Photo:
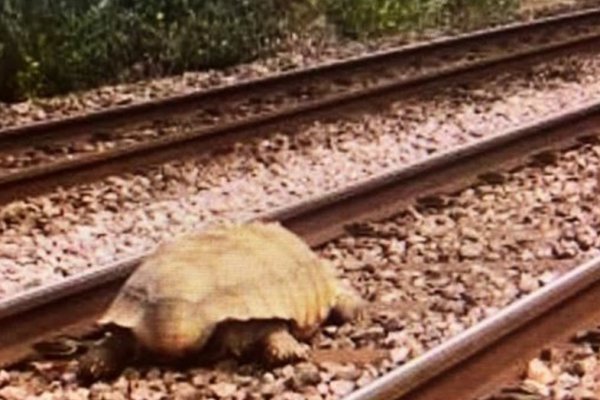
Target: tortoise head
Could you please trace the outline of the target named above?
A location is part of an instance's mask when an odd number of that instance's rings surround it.
[[[147,305],[145,310],[143,319],[141,324],[134,328],[135,333],[141,344],[151,352],[167,359],[179,359],[197,351],[201,349],[210,334],[211,329],[209,328],[205,318],[198,312],[198,308],[194,303],[181,299],[159,299],[161,300]]]

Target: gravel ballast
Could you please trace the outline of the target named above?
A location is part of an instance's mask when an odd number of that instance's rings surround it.
[[[134,174],[124,174],[93,183],[57,190],[45,195],[23,199],[4,205],[0,211],[0,273],[4,278],[0,284],[0,297],[5,297],[31,287],[56,282],[68,276],[150,249],[159,242],[177,233],[201,228],[208,223],[249,218],[259,213],[335,189],[396,167],[421,160],[437,152],[481,138],[595,98],[600,90],[599,58],[592,55],[587,57],[566,58],[555,64],[535,66],[519,75],[505,74],[487,82],[478,82],[464,87],[448,87],[435,94],[398,101],[382,111],[349,119],[313,123],[290,135],[278,132],[189,160],[172,162]]]
[[[117,381],[81,387],[75,383],[71,365],[37,363],[24,370],[0,371],[0,395],[10,399],[31,395],[33,399],[129,398],[134,399],[175,398],[252,399],[338,399],[401,364],[420,355],[519,298],[534,291],[584,260],[600,254],[600,239],[597,232],[600,221],[600,206],[597,201],[600,190],[600,144],[585,144],[558,154],[552,164],[542,166],[533,164],[507,173],[495,184],[482,183],[442,198],[434,206],[412,205],[387,220],[350,229],[351,233],[318,249],[321,256],[332,261],[346,281],[350,282],[369,303],[366,319],[359,322],[325,326],[312,341],[312,348],[333,351],[334,357],[328,361],[308,362],[267,370],[251,363],[241,365],[229,359],[211,368],[194,368],[180,371],[154,366],[130,368]],[[384,357],[375,356],[360,363],[336,362],[335,351],[341,356],[357,352],[383,351]]]
[[[572,336],[569,342],[558,343],[549,348],[543,349],[537,357],[530,360],[522,372],[522,376],[520,380],[499,390],[494,394],[485,397],[480,400],[541,400],[545,399],[558,400],[566,399],[579,400],[596,400],[600,398],[600,326],[588,330],[579,332]]]

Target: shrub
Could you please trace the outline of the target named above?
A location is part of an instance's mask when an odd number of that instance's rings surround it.
[[[86,88],[107,82],[176,73],[189,70],[229,65],[250,60],[273,48],[289,30],[290,16],[282,0],[14,0],[3,0],[0,10],[0,53],[3,100],[25,96],[46,95]]]
[[[475,1],[465,0],[438,0],[437,11],[437,24],[451,29],[463,31],[475,29],[507,22],[515,18],[519,9],[521,0],[479,0]]]
[[[410,31],[421,31],[428,28],[457,29],[471,29],[484,25],[505,21],[513,16],[518,9],[519,0],[360,0],[321,0],[321,6],[329,19],[337,28],[342,35],[354,38],[363,38],[381,36],[386,34]]]
[[[275,48],[283,38],[305,23],[305,19],[324,14],[342,35],[354,38],[365,38],[394,33],[429,29],[462,30],[505,21],[517,11],[520,0],[215,0],[0,0],[0,100],[13,100],[28,97],[63,93],[104,84],[179,73],[184,71],[226,66],[251,60]]]

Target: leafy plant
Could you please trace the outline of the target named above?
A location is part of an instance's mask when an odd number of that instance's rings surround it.
[[[446,30],[464,30],[504,21],[512,17],[518,8],[520,0],[205,0],[0,0],[0,100],[8,101],[28,97],[48,95],[93,87],[102,84],[133,80],[213,67],[222,67],[251,60],[276,48],[285,36],[305,26],[309,20],[324,14],[342,35],[354,38],[369,38],[395,33],[421,31],[431,28]]]
[[[421,31],[428,28],[447,29],[470,29],[484,25],[504,21],[513,16],[518,8],[519,0],[367,0],[321,0],[320,5],[328,17],[335,25],[341,34],[353,38],[364,38],[381,36],[387,34],[411,31]]]
[[[0,74],[3,87],[0,93],[0,100],[8,100],[26,96],[47,95],[91,87],[100,84],[155,76],[211,67],[220,67],[250,60],[273,49],[293,27],[292,7],[281,0],[152,0],[146,1],[124,0],[3,0],[0,4]],[[307,0],[296,0],[295,5]]]

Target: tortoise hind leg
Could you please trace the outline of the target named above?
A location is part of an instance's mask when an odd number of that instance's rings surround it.
[[[306,359],[308,356],[308,346],[297,341],[290,332],[287,324],[282,322],[273,322],[268,332],[263,339],[264,351],[265,360],[270,364],[278,364]]]
[[[245,358],[249,356],[256,356],[261,357],[269,364],[278,364],[306,358],[308,353],[307,346],[301,344],[290,334],[288,325],[285,321],[277,320],[252,320],[248,321],[227,321],[220,325],[202,353],[201,357],[207,360],[210,354],[219,356],[230,355],[236,358]],[[215,356],[210,358],[214,360]]]
[[[113,328],[101,340],[91,345],[87,352],[78,358],[77,376],[80,381],[88,383],[92,383],[96,381],[113,378],[119,375],[125,368],[129,364],[138,357],[139,350],[134,336],[132,332],[126,329],[118,328]]]

